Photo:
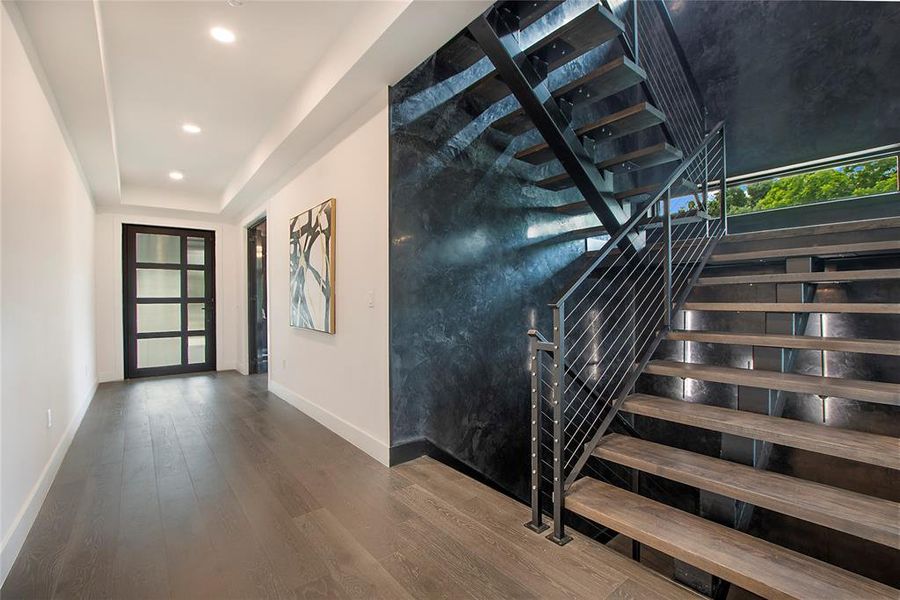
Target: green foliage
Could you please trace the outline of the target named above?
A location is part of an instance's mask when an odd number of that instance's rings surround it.
[[[807,173],[730,188],[725,191],[729,216],[751,212],[837,199],[857,197],[889,192],[898,191],[898,162],[895,156],[865,163]],[[710,202],[710,215],[719,215],[719,204],[717,199]]]

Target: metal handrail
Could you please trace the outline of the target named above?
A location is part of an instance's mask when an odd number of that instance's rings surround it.
[[[649,200],[638,204],[634,212],[598,253],[587,269],[551,305],[553,316],[553,339],[544,338],[536,329],[528,330],[532,381],[532,519],[527,525],[536,531],[547,527],[541,523],[541,502],[548,491],[552,503],[554,527],[548,538],[562,545],[569,540],[563,526],[566,489],[575,481],[656,349],[671,327],[673,315],[682,307],[716,243],[727,229],[724,182],[726,178],[724,122],[719,123],[703,137],[702,141],[672,173]],[[673,216],[672,203],[675,197],[697,198],[701,210],[716,196],[724,208],[718,216],[678,222]],[[695,174],[682,195],[684,175],[689,172]],[[646,218],[648,211],[662,218],[662,225]],[[637,237],[643,241],[637,249],[625,240]],[[714,180],[721,183],[714,190],[709,183]],[[547,478],[545,466],[553,472]],[[587,281],[593,274],[597,281]]]
[[[831,156],[795,164],[728,177],[727,182],[728,187],[747,184],[782,177],[807,173],[824,169],[854,164],[865,161],[900,155],[900,143],[892,144],[839,155]]]
[[[667,190],[677,183],[688,167],[704,150],[712,137],[724,128],[724,121],[719,121],[705,137],[703,141],[672,173],[661,185],[657,194],[650,199],[640,204],[629,219],[624,223],[619,231],[605,243],[598,256],[576,281],[550,306],[557,307],[566,301],[576,290],[596,269],[633,229],[639,224],[647,210],[660,201]]]

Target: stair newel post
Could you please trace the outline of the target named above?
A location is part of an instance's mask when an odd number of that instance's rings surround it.
[[[727,234],[727,215],[726,192],[727,175],[726,160],[726,149],[725,128],[724,125],[720,128],[719,134],[721,138],[722,165],[720,179],[720,227],[723,235]]]
[[[553,530],[547,537],[556,544],[563,545],[569,542],[572,538],[566,535],[564,529],[564,499],[565,495],[564,452],[564,432],[565,360],[565,315],[564,304],[560,304],[553,307],[553,388],[552,392],[553,436]]]
[[[663,220],[664,250],[665,254],[663,267],[664,272],[665,316],[665,327],[670,330],[672,321],[672,239],[671,216],[671,188],[668,188],[665,195],[663,211]]]
[[[541,441],[542,397],[541,381],[542,367],[542,355],[538,347],[537,337],[533,332],[529,332],[529,348],[531,379],[531,502],[532,515],[531,520],[524,525],[535,532],[543,532],[549,526],[541,521],[543,517],[541,498]]]

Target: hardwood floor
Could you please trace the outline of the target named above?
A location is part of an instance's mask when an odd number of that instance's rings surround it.
[[[522,527],[528,508],[427,457],[388,469],[267,391],[264,378],[225,373],[145,380],[100,386],[20,554],[0,592],[3,598],[401,598],[698,598],[693,594],[616,552],[577,535],[571,545],[561,548]]]

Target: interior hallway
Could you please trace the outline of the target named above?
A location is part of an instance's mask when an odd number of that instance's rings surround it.
[[[558,547],[523,527],[529,509],[428,457],[389,470],[269,392],[264,377],[222,373],[101,384],[53,484],[50,493],[3,588],[1,597],[232,598],[304,597],[331,598],[500,598],[694,598],[698,597],[619,554],[575,535],[580,552]]]

